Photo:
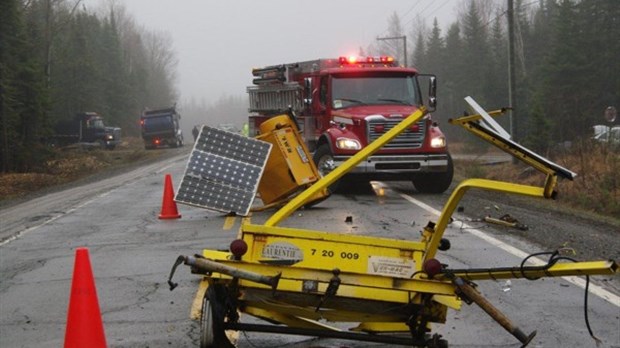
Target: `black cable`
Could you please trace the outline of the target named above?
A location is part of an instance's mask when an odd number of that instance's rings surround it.
[[[578,261],[572,258],[564,256],[559,256],[559,251],[555,250],[554,252],[542,252],[529,255],[522,261],[521,266],[521,275],[526,279],[531,280],[535,280],[541,278],[531,278],[526,276],[524,270],[524,265],[527,260],[532,257],[542,255],[551,255],[546,265],[541,269],[547,270],[561,260],[566,260],[577,263]],[[596,337],[593,332],[590,325],[588,313],[588,307],[589,289],[590,279],[589,275],[585,275],[586,279],[585,291],[584,300],[584,317],[587,329],[591,337],[595,340],[597,347],[602,344],[602,340]]]
[[[585,297],[584,298],[584,316],[586,323],[587,328],[591,337],[595,340],[597,347],[601,345],[602,344],[602,340],[601,340],[595,336],[590,326],[587,308],[588,308],[588,302],[589,284],[590,282],[589,275],[586,275]]]
[[[529,259],[536,256],[547,255],[551,255],[549,260],[546,265],[541,268],[544,270],[546,270],[552,266],[556,262],[552,262],[553,258],[560,253],[557,250],[553,252],[541,252],[528,255],[527,257],[522,260],[520,267],[520,269],[522,277],[526,279],[531,281],[536,280],[541,278],[539,277],[529,277],[526,275],[524,270],[525,264]]]

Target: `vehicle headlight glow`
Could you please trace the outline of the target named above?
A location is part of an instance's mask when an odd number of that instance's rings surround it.
[[[338,138],[336,142],[336,147],[340,149],[351,150],[357,150],[361,149],[361,146],[358,140],[347,138]]]
[[[442,136],[438,137],[432,138],[430,144],[432,148],[442,148],[446,146],[446,141],[445,137]]]

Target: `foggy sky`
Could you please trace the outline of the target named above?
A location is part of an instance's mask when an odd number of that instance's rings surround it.
[[[287,0],[115,0],[126,8],[139,24],[150,30],[169,32],[174,42],[174,48],[179,61],[177,75],[177,88],[180,93],[180,101],[192,98],[210,103],[225,95],[244,95],[246,86],[252,83],[251,68],[321,58],[335,57],[359,53],[359,47],[365,48],[378,37],[386,35],[390,16],[395,12],[399,14],[406,36],[410,33],[417,13],[427,18],[426,23],[430,27],[435,16],[441,25],[443,29],[456,18],[456,7],[463,0],[383,0],[379,1],[323,0],[303,1]],[[87,8],[96,10],[109,0],[83,0]]]

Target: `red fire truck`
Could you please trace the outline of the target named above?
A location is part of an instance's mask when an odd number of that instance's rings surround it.
[[[431,75],[420,75],[416,69],[399,66],[392,57],[342,57],[335,59],[320,59],[253,69],[253,86],[248,87],[250,110],[249,125],[250,135],[257,135],[260,124],[268,118],[288,111],[296,116],[296,120],[320,173],[324,175],[397,124],[423,104],[422,94],[418,80],[418,76],[426,76],[430,82],[428,107],[432,110],[435,105],[435,78]],[[411,127],[355,168],[349,175],[340,180],[353,180],[360,177],[367,180],[410,180],[419,192],[441,193],[449,187],[453,176],[453,167],[445,137],[430,115]]]

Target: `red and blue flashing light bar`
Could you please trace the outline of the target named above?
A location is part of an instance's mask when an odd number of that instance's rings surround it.
[[[350,56],[340,56],[339,59],[339,64],[343,66],[348,65],[373,64],[393,65],[397,64],[395,59],[390,56],[370,56],[366,57]]]

